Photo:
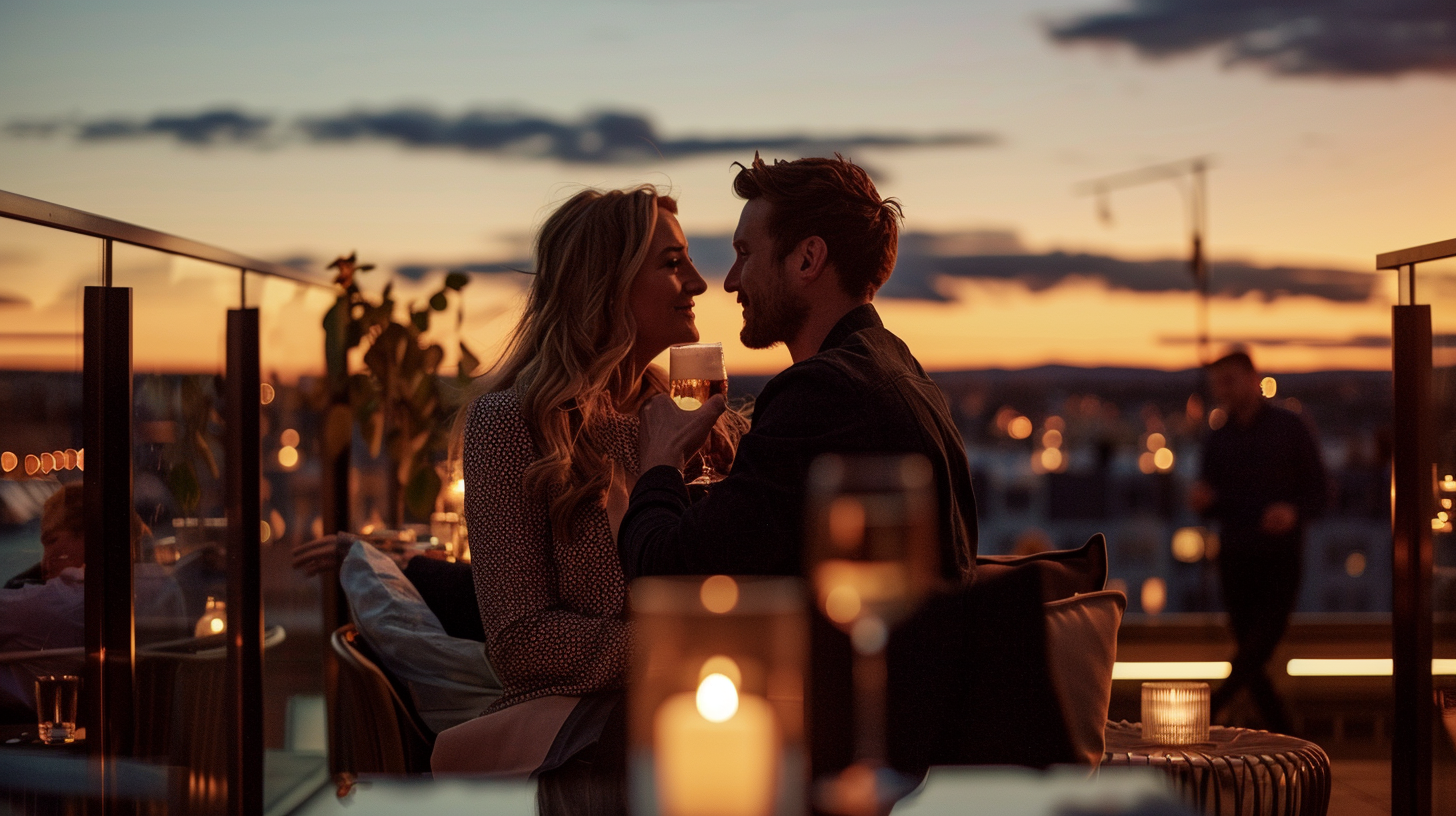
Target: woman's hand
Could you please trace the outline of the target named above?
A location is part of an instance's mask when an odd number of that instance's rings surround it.
[[[639,468],[641,473],[659,465],[668,465],[682,471],[689,457],[703,448],[716,421],[726,408],[726,399],[721,395],[713,396],[697,410],[685,411],[679,408],[668,395],[659,394],[644,404],[639,413],[641,424],[639,436]]]

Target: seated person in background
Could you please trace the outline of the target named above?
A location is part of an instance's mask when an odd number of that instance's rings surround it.
[[[0,653],[83,647],[85,643],[84,585],[85,529],[84,491],[80,482],[64,486],[45,501],[41,517],[42,560],[39,572],[44,581],[0,590]],[[162,566],[154,564],[135,564],[136,614],[139,625],[149,623],[154,631],[170,626],[179,636],[189,628],[180,591]],[[33,708],[35,676],[58,671],[73,673],[79,671],[83,661],[79,656],[59,664],[53,661],[0,663],[0,696],[9,704]],[[131,543],[134,553],[152,532],[134,512],[131,521]]]

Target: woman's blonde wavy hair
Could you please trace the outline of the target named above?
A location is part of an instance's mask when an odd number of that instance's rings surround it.
[[[555,210],[542,226],[535,243],[535,272],[523,314],[510,336],[498,363],[472,386],[456,424],[457,451],[468,409],[478,395],[512,389],[517,392],[522,414],[541,456],[525,470],[523,487],[529,495],[547,498],[554,538],[567,539],[578,513],[587,505],[602,502],[614,476],[603,442],[597,438],[598,417],[620,405],[630,411],[644,398],[667,391],[667,376],[658,366],[649,366],[639,383],[633,381],[632,349],[638,331],[628,298],[635,279],[645,265],[660,210],[676,214],[676,200],[647,185],[624,190],[581,190]],[[730,457],[747,423],[739,414],[727,410],[715,429],[711,446],[716,458]]]

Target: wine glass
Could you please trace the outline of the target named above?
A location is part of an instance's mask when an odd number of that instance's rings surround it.
[[[890,627],[905,619],[940,582],[933,476],[929,462],[922,455],[830,455],[819,456],[811,466],[809,479],[806,566],[819,611],[835,626],[849,635],[854,649],[855,762],[837,776],[816,783],[816,803],[822,811],[861,816],[887,813],[896,800],[913,789],[915,782],[887,767],[886,728],[887,665],[885,651]]]
[[[697,410],[714,395],[722,394],[726,396],[728,382],[721,343],[694,343],[670,347],[670,364],[669,369],[670,395],[681,410]],[[702,457],[702,474],[691,484],[709,484],[716,478],[707,455]]]

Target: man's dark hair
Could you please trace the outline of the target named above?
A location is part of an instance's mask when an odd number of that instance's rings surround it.
[[[841,289],[852,298],[869,297],[889,278],[896,260],[899,223],[904,216],[900,203],[892,198],[882,199],[865,170],[836,153],[834,158],[805,158],[792,161],[776,160],[768,166],[757,153],[749,167],[736,162],[740,170],[733,182],[734,193],[746,200],[763,199],[770,204],[768,228],[780,261],[808,237],[818,236],[826,243],[829,261],[837,268]]]
[[[1247,373],[1254,373],[1256,368],[1250,356],[1247,352],[1239,350],[1227,354],[1208,364],[1206,368],[1211,370],[1216,368],[1235,367]]]

